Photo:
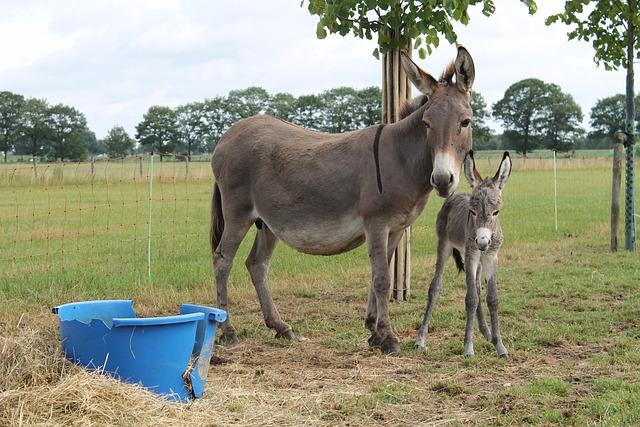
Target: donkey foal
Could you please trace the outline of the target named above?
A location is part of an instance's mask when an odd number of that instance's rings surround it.
[[[495,346],[499,357],[508,358],[508,353],[503,344],[499,329],[498,318],[498,298],[496,280],[498,253],[503,241],[503,235],[498,216],[502,205],[501,192],[509,177],[512,165],[508,152],[504,153],[500,167],[493,178],[482,179],[476,168],[472,150],[464,159],[464,173],[472,189],[472,193],[458,193],[447,198],[437,217],[436,226],[438,238],[436,272],[429,288],[427,306],[415,344],[417,348],[424,348],[429,323],[441,286],[444,267],[452,253],[459,271],[466,270],[467,293],[465,298],[466,308],[466,322],[464,356],[474,356],[473,341],[474,328],[473,317],[477,315],[480,332]],[[487,328],[480,303],[481,279],[481,271],[484,271],[487,282],[487,303],[491,320],[491,331]]]

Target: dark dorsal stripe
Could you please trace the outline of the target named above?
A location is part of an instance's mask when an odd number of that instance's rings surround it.
[[[377,184],[379,193],[382,193],[382,185],[380,169],[379,160],[379,142],[381,134],[385,124],[381,124],[378,128],[374,140],[373,147],[373,151],[376,169]]]

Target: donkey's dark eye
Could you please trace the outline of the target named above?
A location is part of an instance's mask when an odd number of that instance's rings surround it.
[[[497,216],[498,215],[500,211],[498,210],[493,212],[493,216]]]
[[[423,121],[424,124],[427,129],[430,129],[431,127],[429,123],[425,121]]]
[[[471,215],[476,216],[476,212],[472,210],[470,210]]]
[[[461,122],[461,127],[468,127],[470,125],[471,121],[470,119],[466,119]]]

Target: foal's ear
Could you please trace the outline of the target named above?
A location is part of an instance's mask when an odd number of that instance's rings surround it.
[[[420,92],[421,92],[425,95],[430,96],[435,90],[438,84],[436,79],[424,71],[414,63],[407,53],[403,50],[400,55],[402,66],[407,76]]]
[[[465,157],[464,162],[464,173],[467,180],[472,188],[473,188],[481,182],[482,182],[482,178],[476,168],[474,157],[473,150],[470,150]]]
[[[463,47],[459,45],[457,57],[455,61],[456,83],[459,90],[463,92],[470,92],[475,78],[475,69],[473,59],[467,50]]]
[[[506,183],[510,175],[512,167],[512,162],[509,155],[509,152],[505,151],[500,166],[493,179],[496,184],[501,191],[506,184]]]

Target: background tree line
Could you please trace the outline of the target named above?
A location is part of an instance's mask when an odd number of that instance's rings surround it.
[[[81,160],[85,158],[90,149],[95,147],[97,143],[95,135],[87,126],[86,116],[73,107],[62,104],[50,105],[45,99],[27,98],[4,90],[0,95],[0,147],[6,163],[8,152],[29,155],[34,158],[45,157],[51,160]]]
[[[338,133],[357,129],[371,125],[379,121],[381,114],[381,93],[378,87],[370,87],[359,90],[348,87],[341,87],[328,90],[318,95],[303,95],[298,97],[282,92],[271,95],[264,89],[259,87],[250,87],[246,89],[232,91],[226,96],[220,96],[186,104],[173,109],[165,106],[152,106],[145,114],[142,121],[136,126],[136,138],[141,147],[146,151],[173,153],[182,153],[188,156],[194,153],[207,153],[211,151],[222,134],[236,121],[258,114],[269,114],[304,127],[320,131]]]
[[[320,131],[338,133],[362,128],[379,122],[381,114],[379,87],[369,87],[360,90],[348,87],[334,88],[318,94],[295,96],[282,92],[271,95],[261,87],[250,87],[245,89],[232,91],[226,96],[218,96],[172,108],[165,106],[151,106],[136,127],[135,138],[130,136],[122,126],[113,126],[103,140],[96,140],[95,134],[88,128],[85,116],[74,108],[63,104],[49,105],[46,100],[25,97],[9,92],[0,92],[0,149],[6,158],[7,152],[52,160],[83,160],[89,155],[106,154],[113,158],[122,157],[135,152],[153,152],[188,155],[210,153],[222,134],[236,121],[257,114],[270,114],[304,127]],[[582,127],[582,111],[571,95],[564,93],[558,85],[531,78],[516,82],[507,89],[502,99],[489,108],[481,94],[475,91],[472,95],[474,148],[478,150],[489,149],[510,149],[525,154],[542,147],[562,152],[585,148],[610,148],[613,132],[623,127],[625,114],[624,95],[620,94],[600,99],[591,110],[590,119],[591,131],[587,133]],[[504,130],[502,134],[496,134],[489,125],[490,120],[501,124]],[[640,107],[640,96],[635,101]]]

